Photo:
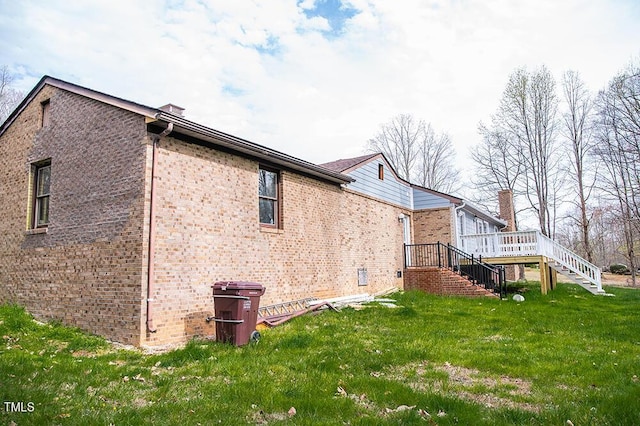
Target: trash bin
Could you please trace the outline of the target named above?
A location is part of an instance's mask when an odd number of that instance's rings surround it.
[[[250,341],[259,341],[260,335],[256,328],[257,318],[260,298],[266,290],[262,285],[250,282],[230,281],[214,283],[213,288],[215,315],[213,319],[216,323],[216,340],[233,344],[237,346],[246,344]]]

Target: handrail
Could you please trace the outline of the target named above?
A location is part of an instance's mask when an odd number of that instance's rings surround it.
[[[439,243],[419,244],[404,244],[404,262],[405,268],[430,266],[442,268],[446,268],[470,280],[473,284],[482,286],[486,289],[499,293],[501,298],[506,294],[506,278],[504,268],[491,265],[481,261],[481,259],[465,252],[449,244]]]
[[[544,256],[554,261],[588,282],[597,287],[597,291],[602,293],[601,274],[600,268],[546,236],[539,231],[521,231],[485,234],[479,234],[465,235],[461,237],[462,245],[466,252],[485,257],[530,256],[535,255]]]

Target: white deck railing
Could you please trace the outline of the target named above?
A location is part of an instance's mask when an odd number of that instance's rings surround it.
[[[597,287],[597,292],[603,292],[601,284],[601,269],[544,235],[538,231],[518,231],[499,233],[465,235],[461,237],[462,249],[466,252],[477,256],[488,257],[529,256],[544,256],[554,261]]]

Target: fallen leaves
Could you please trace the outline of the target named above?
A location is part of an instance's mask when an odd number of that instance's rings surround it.
[[[416,410],[416,413],[423,419],[431,421],[431,415],[424,409],[416,409],[416,405],[407,405],[403,404],[393,408],[386,407],[383,409],[379,407],[364,394],[349,394],[343,386],[337,386],[336,397],[349,398],[357,404],[368,410],[377,412],[377,415],[383,417],[403,412]],[[447,414],[440,410],[438,414],[441,417],[440,413]]]
[[[146,381],[146,379],[139,374],[137,374],[137,375],[131,378],[128,376],[124,376],[122,380],[124,381],[122,382],[128,382],[131,380],[137,381],[143,383],[147,382]]]
[[[296,408],[292,406],[286,413],[281,412],[271,413],[266,413],[262,410],[255,412],[251,417],[251,422],[257,425],[264,425],[274,421],[283,421],[289,418],[294,417],[297,413]],[[251,404],[251,409],[256,409],[259,407],[255,404]]]
[[[396,408],[397,409],[385,408],[385,412],[388,413],[400,412],[405,411],[411,410],[415,408],[416,407],[415,405],[411,406],[403,405],[401,405]]]

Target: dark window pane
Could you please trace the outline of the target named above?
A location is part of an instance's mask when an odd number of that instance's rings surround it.
[[[38,169],[37,182],[37,196],[49,195],[50,191],[50,173],[51,169],[49,165]]]
[[[275,225],[275,200],[264,199],[260,198],[259,201],[259,207],[260,223],[267,224]]]
[[[259,195],[264,197],[277,198],[277,175],[276,173],[261,169],[259,175]]]
[[[49,206],[49,196],[43,197],[38,199],[37,206],[37,226],[40,226],[48,224]]]

